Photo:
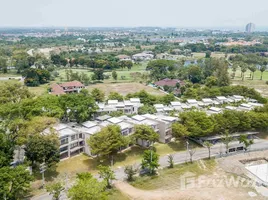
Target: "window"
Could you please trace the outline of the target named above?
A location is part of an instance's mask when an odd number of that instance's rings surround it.
[[[60,141],[61,145],[63,145],[68,143],[68,138],[65,138],[61,139],[61,143]]]
[[[77,136],[79,135],[72,135],[71,137],[71,141],[73,141],[77,139],[78,137]]]
[[[60,148],[60,152],[62,152],[68,150],[68,146],[62,148]]]
[[[71,149],[77,147],[78,145],[78,141],[77,143],[71,144],[70,147]]]

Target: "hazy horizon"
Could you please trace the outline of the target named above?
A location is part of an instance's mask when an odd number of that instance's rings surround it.
[[[93,27],[167,27],[190,28],[233,28],[241,30],[250,22],[255,23],[257,29],[268,27],[266,20],[268,17],[268,0],[255,0],[254,2],[247,0],[227,0],[216,2],[212,0],[190,0],[186,1],[178,0],[168,0],[164,1],[156,0],[148,0],[144,1],[140,0],[133,1],[127,0],[112,0],[114,1],[102,0],[95,1],[91,0],[45,0],[47,1],[39,0],[11,0],[0,3],[4,9],[0,13],[0,27],[84,27],[88,28]]]

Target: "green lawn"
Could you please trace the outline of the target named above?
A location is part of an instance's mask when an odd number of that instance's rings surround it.
[[[235,75],[234,79],[231,79],[233,85],[242,85],[248,87],[254,88],[255,89],[263,95],[263,96],[268,97],[268,86],[266,83],[267,80],[268,82],[268,73],[267,71],[263,73],[263,80],[260,80],[261,74],[261,72],[260,71],[256,71],[254,74],[254,79],[250,78],[250,72],[248,69],[245,73],[244,81],[242,81],[240,68],[238,69],[235,74]],[[230,74],[232,74],[231,68],[229,71]]]
[[[139,64],[134,64],[130,71],[129,69],[125,68],[122,70],[121,68],[114,70],[116,71],[118,75],[118,79],[117,82],[130,82],[135,81],[131,75],[131,73],[140,72],[138,73],[143,73],[147,72],[145,71],[147,64],[146,62],[143,62]],[[67,81],[66,78],[66,76],[65,69],[60,69],[59,71],[58,69],[59,75],[59,77],[57,77],[56,81],[61,82],[61,80],[63,81]],[[73,72],[79,72],[79,73],[83,72],[87,74],[90,78],[93,73],[92,70],[88,69],[72,69]],[[105,74],[110,75],[110,79],[104,80],[105,83],[115,82],[114,81],[111,75],[112,73],[112,71],[105,71]],[[125,76],[124,80],[120,77]],[[62,79],[60,78],[61,76],[62,78]]]
[[[168,168],[162,169],[163,170],[158,170],[159,175],[151,176],[146,176],[136,177],[135,181],[131,183],[134,187],[145,190],[163,189],[167,189],[173,186],[174,186],[175,183],[178,188],[180,184],[180,176],[184,175],[186,173],[193,173],[197,176],[202,175],[209,174],[213,173],[213,169],[214,169],[216,165],[216,161],[212,159],[211,160],[207,160],[197,161],[192,163],[176,165],[172,169]]]
[[[252,78],[250,78],[251,71],[249,70],[248,69],[245,73],[245,76],[244,81],[252,81]],[[258,70],[257,71],[256,70],[254,74],[254,78],[253,82],[255,80],[260,80],[261,76],[261,72]],[[241,77],[241,73],[240,69],[238,69],[235,74],[235,76],[234,80],[239,80],[243,79]],[[267,81],[268,79],[268,71],[264,71],[266,72],[263,72],[263,81]],[[232,70],[230,68],[229,73],[232,74]]]
[[[66,174],[70,177],[75,177],[76,173],[86,172],[97,173],[97,166],[101,164],[109,165],[110,161],[107,159],[99,159],[90,157],[84,154],[82,154],[77,156],[64,160],[58,163],[56,170],[47,171],[46,176],[48,181],[52,180],[54,176],[54,178],[62,176]],[[143,151],[147,149],[138,146],[134,146],[114,156],[114,168],[121,167],[128,165],[135,164],[141,162],[142,158]],[[185,150],[185,144],[180,142],[172,142],[168,144],[155,143],[154,147],[155,147],[157,153],[162,156],[169,154],[173,154],[177,152]],[[41,179],[41,175],[37,172],[36,177],[37,179]]]

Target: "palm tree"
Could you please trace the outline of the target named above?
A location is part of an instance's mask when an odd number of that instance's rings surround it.
[[[249,139],[248,140],[247,135],[240,135],[239,140],[239,142],[244,144],[245,146],[245,151],[247,151],[250,145],[251,147],[252,143],[253,145],[254,143],[253,139]]]
[[[228,131],[225,131],[225,135],[221,138],[222,142],[225,144],[226,150],[226,154],[228,154],[229,146],[230,142],[234,141],[233,140],[233,137],[230,136]]]
[[[235,77],[235,73],[236,73],[238,67],[239,67],[238,63],[234,63],[232,66],[233,76],[232,74],[233,79]]]
[[[206,141],[202,144],[208,149],[209,155],[209,160],[211,157],[211,148],[213,145],[213,144],[207,141]]]
[[[242,75],[242,81],[244,81],[244,74],[247,70],[248,68],[247,64],[244,64],[240,66]]]
[[[252,81],[254,77],[254,74],[257,69],[256,65],[251,65],[248,67],[252,74]]]
[[[263,77],[263,73],[267,68],[267,66],[266,65],[262,65],[260,68],[261,73],[261,77],[260,79],[261,81]]]

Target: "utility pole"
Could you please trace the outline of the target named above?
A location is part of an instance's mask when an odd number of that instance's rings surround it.
[[[44,172],[45,172],[47,167],[45,163],[45,159],[44,162],[40,164],[40,173],[42,173],[42,185],[44,189],[45,183]]]

